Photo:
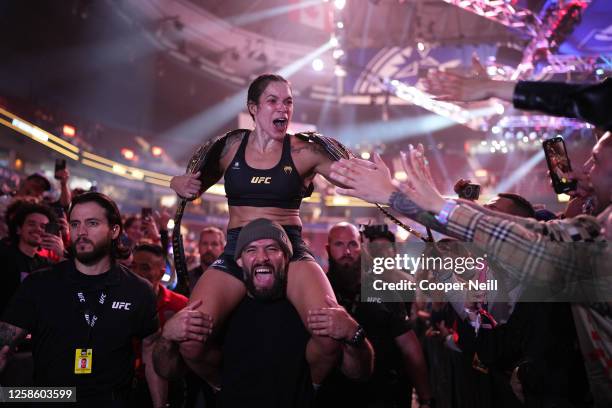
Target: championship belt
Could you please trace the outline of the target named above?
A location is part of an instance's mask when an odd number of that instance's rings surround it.
[[[186,174],[194,174],[200,172],[199,180],[202,184],[199,192],[195,196],[187,198],[179,195],[179,200],[174,218],[174,227],[172,235],[172,240],[174,264],[177,275],[178,284],[186,288],[187,292],[189,291],[188,276],[182,236],[180,231],[183,214],[188,201],[193,201],[207,190],[219,180],[223,174],[219,161],[227,139],[229,137],[242,132],[248,132],[248,130],[242,129],[237,129],[226,134],[207,141],[204,145],[200,146],[190,159],[187,166]]]
[[[304,141],[316,144],[322,147],[328,155],[329,158],[334,161],[338,161],[343,158],[348,159],[356,157],[349,149],[337,140],[322,135],[316,132],[303,132],[301,133],[297,133],[295,136]],[[394,223],[425,242],[433,242],[433,238],[429,232],[429,237],[425,237],[421,234],[402,222],[383,207],[380,204],[376,203],[376,207],[388,218]]]

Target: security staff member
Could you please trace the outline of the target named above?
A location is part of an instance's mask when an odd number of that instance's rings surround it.
[[[0,323],[0,372],[4,368],[9,350],[30,332],[32,336],[35,373],[34,383],[38,386],[77,386],[76,398],[80,406],[95,407],[124,407],[133,375],[133,358],[132,341],[134,337],[143,339],[143,355],[150,356],[149,348],[158,329],[155,297],[149,284],[115,262],[127,254],[118,241],[122,228],[120,214],[114,202],[103,194],[92,192],[74,198],[69,215],[73,259],[36,273],[25,279],[6,311]],[[157,395],[155,381],[151,381],[152,397],[156,406],[165,404],[164,396]]]

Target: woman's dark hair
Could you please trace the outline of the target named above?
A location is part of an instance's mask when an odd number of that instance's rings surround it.
[[[518,209],[521,214],[512,214],[515,215],[525,217],[535,218],[536,214],[535,210],[532,204],[528,200],[521,196],[517,194],[511,193],[499,193],[498,196],[504,198],[511,200]]]
[[[289,81],[283,77],[279,75],[273,74],[263,74],[254,79],[250,85],[248,89],[247,102],[247,109],[250,104],[254,104],[257,105],[261,96],[267,87],[271,82],[282,82],[290,85]],[[249,113],[254,120],[254,115],[252,115],[249,109]]]
[[[109,226],[111,227],[115,225],[119,225],[119,233],[116,238],[112,240],[111,247],[111,257],[113,260],[120,259],[127,259],[131,253],[130,249],[122,245],[120,238],[123,228],[120,212],[115,202],[106,195],[98,192],[87,192],[78,196],[73,199],[68,213],[68,220],[70,220],[71,213],[76,205],[92,202],[96,203],[105,210],[105,215]]]
[[[21,201],[16,204],[10,206],[10,213],[7,209],[7,221],[9,229],[9,236],[11,244],[17,244],[19,240],[17,229],[23,226],[26,218],[30,215],[35,213],[44,215],[48,218],[49,222],[53,222],[57,223],[57,218],[50,208],[41,204],[24,201]]]

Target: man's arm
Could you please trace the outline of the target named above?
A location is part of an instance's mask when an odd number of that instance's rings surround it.
[[[182,309],[169,319],[163,327],[162,334],[155,347],[154,358],[154,364],[159,374],[167,378],[177,375],[187,367],[191,369],[194,373],[211,384],[218,385],[219,381],[218,374],[221,358],[220,350],[210,346],[204,353],[202,346],[204,339],[212,333],[213,327],[212,318],[196,309],[203,303],[199,300]],[[184,359],[183,353],[187,354],[191,360]]]
[[[9,353],[13,350],[18,343],[25,338],[27,334],[26,330],[23,329],[4,322],[0,322],[0,373],[3,372],[7,362]]]
[[[152,359],[154,368],[157,374],[166,379],[170,380],[181,377],[187,368],[179,352],[178,344],[162,336],[160,336],[156,341],[153,348]]]
[[[60,191],[61,189],[60,195],[59,202],[65,209],[69,207],[72,199],[71,192],[68,185],[68,181],[70,177],[70,171],[66,168],[57,172],[56,171],[56,176],[60,182]]]
[[[529,228],[529,224],[538,224],[536,220],[527,222],[522,225],[486,215],[474,209],[459,204],[450,214],[446,228],[446,233],[455,238],[468,242],[472,242],[487,253],[489,257],[500,263],[512,278],[522,281],[527,281],[543,283],[558,282],[576,282],[582,278],[591,277],[590,266],[580,261],[582,257],[567,243],[561,243],[548,240],[546,236],[533,231],[536,227]],[[569,221],[554,223],[555,228],[575,229],[577,234],[582,227],[589,228],[584,219],[575,219]]]
[[[149,389],[154,408],[166,406],[168,395],[168,384],[166,380],[158,375],[155,370],[152,357],[154,344],[159,337],[159,333],[155,333],[143,339],[142,346],[142,352],[143,362],[145,366],[145,375]]]
[[[342,373],[348,378],[359,380],[366,380],[372,374],[374,367],[374,351],[370,342],[366,337],[360,344],[356,345],[344,344],[342,350],[343,350],[341,368]]]
[[[359,325],[349,314],[343,307],[339,306],[333,298],[326,296],[326,301],[329,307],[309,311],[308,322],[308,328],[313,334],[321,336],[327,336],[344,343],[343,348],[341,368],[342,372],[349,378],[356,379],[366,379],[372,374],[374,366],[374,352],[372,346],[363,333],[358,334]]]
[[[409,330],[403,334],[396,337],[394,340],[400,350],[406,370],[415,387],[419,400],[424,401],[431,400],[432,396],[431,390],[429,382],[428,371],[425,359],[421,345],[413,330]]]

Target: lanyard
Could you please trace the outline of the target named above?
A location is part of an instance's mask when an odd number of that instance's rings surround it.
[[[77,294],[77,298],[79,302],[79,306],[83,314],[88,327],[87,343],[88,347],[91,343],[92,334],[92,330],[94,326],[99,319],[99,314],[100,310],[106,299],[106,295],[104,291],[101,291],[98,301],[95,305],[93,312],[88,309],[86,304],[86,300],[85,296],[83,292],[79,291]]]

